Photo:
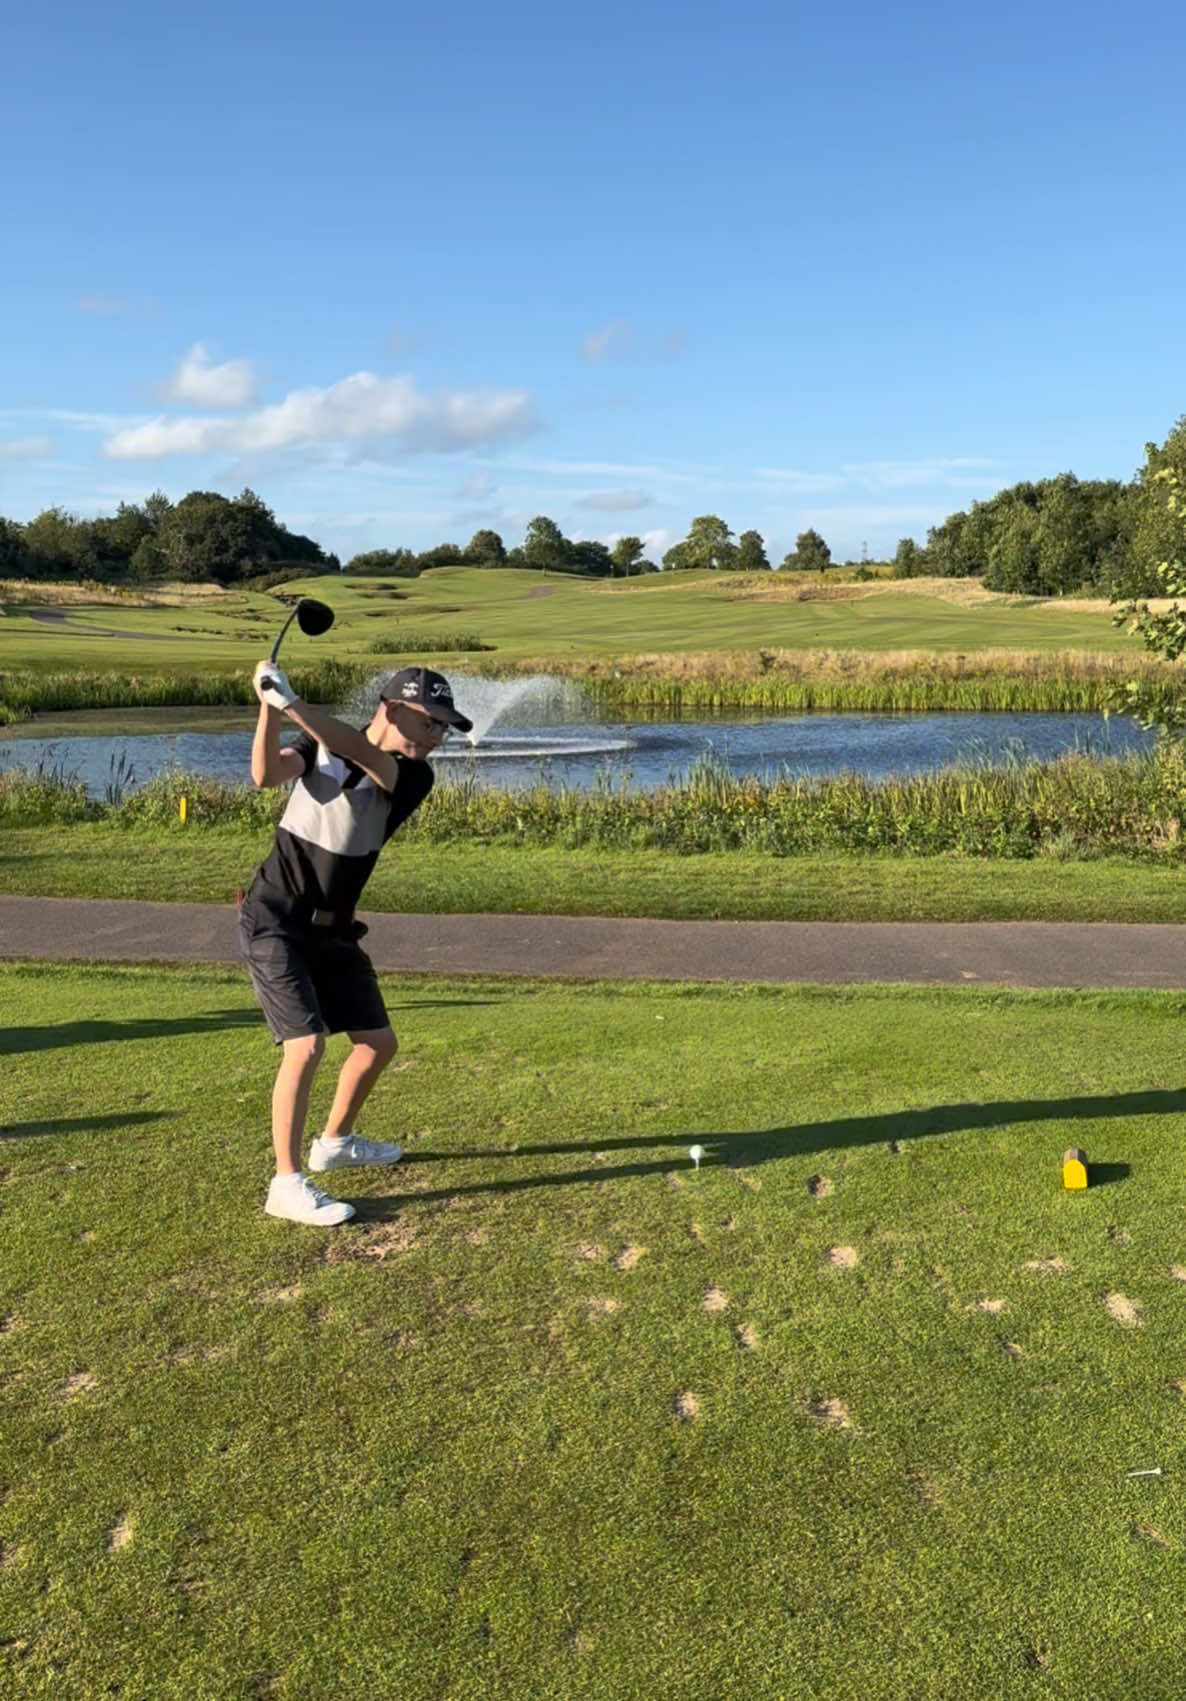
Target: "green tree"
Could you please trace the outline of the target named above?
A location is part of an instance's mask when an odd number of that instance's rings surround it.
[[[464,564],[465,552],[461,545],[446,541],[420,553],[417,557],[418,568],[422,571],[438,567]]]
[[[90,534],[97,558],[101,577],[120,579],[129,575],[131,561],[136,555],[142,542],[152,537],[152,527],[143,509],[135,505],[121,502],[114,517],[97,519],[90,523]]]
[[[784,559],[783,567],[801,571],[812,571],[825,572],[831,563],[831,554],[829,546],[818,532],[810,528],[797,536],[794,550]]]
[[[502,539],[498,532],[491,529],[479,529],[472,537],[465,551],[465,559],[474,566],[497,567],[505,565],[507,553]]]
[[[641,570],[640,565],[643,555],[644,546],[642,540],[636,536],[628,535],[617,538],[611,550],[611,560],[614,573],[621,576],[628,576]]]
[[[312,539],[290,532],[276,521],[270,509],[251,490],[245,490],[232,501],[216,492],[191,492],[166,512],[161,512],[155,540],[167,565],[168,576],[183,581],[213,581],[226,585],[281,566],[325,567],[325,554]]]
[[[899,540],[891,568],[891,577],[895,579],[906,579],[924,575],[927,571],[927,554],[911,537],[905,537]]]
[[[154,536],[150,533],[140,540],[128,563],[127,575],[130,581],[141,584],[159,581],[167,577],[168,563]]]
[[[157,489],[146,498],[143,504],[143,511],[154,534],[158,534],[162,523],[172,509],[172,503],[163,491]]]
[[[734,564],[737,570],[743,572],[750,572],[770,570],[770,564],[761,535],[755,530],[747,530],[740,534],[736,548]]]
[[[1148,476],[1147,484],[1160,492],[1167,522],[1160,536],[1169,547],[1166,558],[1155,564],[1156,585],[1161,595],[1173,599],[1168,609],[1153,611],[1146,601],[1125,601],[1115,612],[1113,620],[1140,635],[1146,651],[1171,662],[1178,662],[1186,651],[1186,610],[1177,599],[1186,596],[1186,474],[1167,464]],[[1130,680],[1114,694],[1112,704],[1135,716],[1144,726],[1158,729],[1163,735],[1181,736],[1186,726],[1186,694],[1179,679],[1169,684]]]
[[[669,547],[662,557],[662,569],[668,571],[678,571],[694,565],[688,557],[686,542],[681,541]]]
[[[98,557],[87,525],[58,505],[42,511],[23,526],[23,539],[26,555],[26,570],[31,578],[80,580],[98,577]]]
[[[1157,565],[1172,559],[1181,547],[1180,534],[1175,523],[1176,514],[1167,507],[1166,492],[1168,488],[1180,489],[1186,477],[1186,414],[1176,421],[1162,445],[1150,442],[1145,445],[1145,462],[1136,475],[1131,512],[1132,555],[1135,561],[1144,564],[1146,571],[1155,570]],[[1162,474],[1172,474],[1177,483],[1163,478]],[[1143,588],[1148,595],[1154,589],[1150,583]]]
[[[522,561],[525,566],[537,571],[563,571],[568,565],[569,544],[557,524],[547,516],[537,516],[529,522],[521,552]]]
[[[732,541],[733,535],[726,523],[716,515],[702,515],[693,519],[683,545],[686,566],[710,569],[732,568],[735,564],[737,547]]]
[[[612,575],[613,569],[612,557],[606,545],[596,540],[576,540],[568,544],[568,565],[570,570],[584,575],[603,577]]]
[[[25,564],[26,554],[22,526],[17,522],[0,516],[0,575],[12,577],[24,577],[26,572]]]
[[[343,571],[359,575],[389,574],[394,576],[417,577],[420,571],[419,559],[414,552],[405,547],[394,550],[379,549],[357,554],[347,562]]]

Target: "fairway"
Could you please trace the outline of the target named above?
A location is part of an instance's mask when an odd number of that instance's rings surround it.
[[[973,652],[991,649],[1018,651],[1139,651],[1138,642],[1114,626],[1107,611],[969,591],[966,581],[935,582],[936,587],[853,584],[803,588],[810,600],[798,600],[799,589],[770,574],[761,595],[730,576],[697,571],[610,582],[511,569],[446,567],[405,580],[326,575],[285,585],[284,598],[306,593],[332,604],[338,617],[332,634],[321,640],[296,636],[286,641],[286,661],[293,667],[328,654],[345,661],[372,655],[378,642],[398,654],[402,633],[419,643],[436,642],[447,655],[460,634],[476,635],[490,649],[462,661],[463,666],[559,662],[587,657],[758,649]],[[287,613],[286,603],[273,594],[231,590],[179,607],[68,603],[46,615],[24,601],[5,600],[0,586],[0,667],[38,671],[135,668],[162,674],[189,674],[197,668],[249,668],[269,648]]]
[[[0,1474],[0,1666],[7,1694],[136,1700],[332,1697],[809,1701],[828,1696],[1170,1701],[1181,1694],[1186,1262],[1179,995],[386,981],[403,1055],[378,1088],[363,1132],[407,1143],[400,1171],[346,1176],[361,1221],[327,1234],[263,1217],[272,1052],[241,977],[228,971],[4,966],[0,1097],[0,1383],[6,1443]],[[1058,1162],[1073,1143],[1095,1166],[1087,1193],[1063,1193]]]

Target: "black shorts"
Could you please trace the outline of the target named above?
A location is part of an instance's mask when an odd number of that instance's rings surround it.
[[[314,1034],[376,1031],[391,1025],[371,961],[354,936],[333,929],[295,923],[248,896],[239,912],[239,946],[270,1032],[277,1043]]]

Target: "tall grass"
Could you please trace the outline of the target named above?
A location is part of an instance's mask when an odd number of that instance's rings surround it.
[[[115,671],[94,672],[74,671],[60,673],[0,672],[0,725],[16,722],[36,713],[112,708],[234,705],[254,705],[256,700],[249,671],[207,672],[184,675],[154,675]],[[326,660],[288,670],[288,676],[299,695],[314,703],[338,703],[376,671],[372,662]]]
[[[698,654],[645,654],[630,658],[547,664],[552,670],[576,673],[598,702],[608,709],[681,713],[732,708],[798,711],[961,711],[1024,710],[1050,712],[1100,709],[1115,704],[1126,680],[1137,679],[1170,692],[1182,692],[1181,671],[1152,657],[1083,652],[982,651],[966,654],[909,651],[870,653],[855,650],[762,650]]]
[[[421,843],[480,842],[545,847],[661,850],[685,854],[739,850],[776,856],[862,850],[924,855],[955,851],[973,856],[1086,858],[1109,853],[1182,860],[1186,789],[1186,749],[1166,743],[1150,754],[1100,759],[1076,752],[1051,763],[1006,767],[968,766],[919,777],[877,782],[850,774],[816,779],[734,777],[713,754],[702,758],[681,781],[647,793],[609,785],[588,792],[535,786],[511,791],[489,791],[470,779],[440,784],[400,837]],[[13,825],[100,818],[131,828],[189,832],[222,826],[269,829],[284,808],[283,791],[260,792],[180,772],[161,775],[117,802],[90,801],[67,775],[0,773],[0,821]],[[187,797],[188,822],[178,821],[181,794]]]
[[[757,650],[682,655],[657,653],[615,659],[551,658],[477,664],[476,672],[492,678],[544,672],[579,679],[601,707],[622,713],[691,714],[704,711],[750,708],[769,711],[1071,711],[1123,706],[1125,683],[1132,680],[1169,698],[1183,694],[1182,674],[1178,668],[1148,656],[1082,652],[981,651],[964,655],[921,651],[890,652]],[[218,705],[255,702],[247,671],[173,675],[76,671],[51,674],[0,671],[0,725],[37,713],[81,709]],[[339,702],[375,671],[371,662],[328,660],[289,670],[294,687],[312,702]],[[373,642],[372,653],[489,649],[475,633],[449,632],[433,634],[396,634]]]
[[[367,644],[368,652],[376,654],[410,654],[490,651],[493,647],[472,631],[447,631],[437,632],[402,630],[397,628]]]

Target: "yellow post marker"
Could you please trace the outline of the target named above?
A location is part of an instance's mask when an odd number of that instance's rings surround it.
[[[187,819],[187,798],[184,794],[180,796],[179,811],[179,820],[184,824]]]
[[[1062,1178],[1064,1189],[1073,1190],[1087,1189],[1088,1183],[1088,1167],[1085,1153],[1080,1148],[1069,1148],[1064,1153],[1062,1163]]]

